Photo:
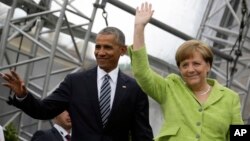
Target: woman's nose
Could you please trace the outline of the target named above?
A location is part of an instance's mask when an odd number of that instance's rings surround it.
[[[189,65],[187,69],[189,73],[190,72],[193,72],[195,70],[193,65]]]

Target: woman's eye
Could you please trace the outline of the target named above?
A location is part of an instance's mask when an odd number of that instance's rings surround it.
[[[184,68],[188,66],[187,64],[182,64],[181,66]]]
[[[199,63],[194,63],[195,66],[199,66],[201,64]]]

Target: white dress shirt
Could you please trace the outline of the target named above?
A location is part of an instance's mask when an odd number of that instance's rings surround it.
[[[68,141],[67,140],[65,137],[68,133],[64,128],[57,124],[54,124],[54,126],[58,131],[62,137],[64,141]]]
[[[107,74],[110,76],[110,80],[109,80],[111,87],[111,92],[110,109],[112,109],[113,102],[115,94],[116,87],[118,74],[119,69],[117,66],[116,68]],[[104,77],[107,73],[98,66],[97,71],[97,80],[98,94],[99,99],[100,97],[100,91],[102,83],[104,79]]]

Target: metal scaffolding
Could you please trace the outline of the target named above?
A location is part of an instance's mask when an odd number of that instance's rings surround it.
[[[43,98],[51,94],[56,88],[66,74],[75,72],[88,67],[88,61],[91,64],[95,62],[86,57],[89,42],[94,42],[96,34],[92,32],[92,28],[95,18],[97,10],[105,8],[106,3],[111,4],[131,14],[135,14],[135,9],[117,0],[104,0],[102,1],[96,0],[94,4],[91,16],[89,17],[82,13],[72,5],[73,0],[65,0],[61,1],[55,0],[47,0],[46,3],[40,4],[35,3],[28,0],[14,0],[6,18],[5,24],[1,30],[0,55],[0,71],[7,71],[15,68],[18,72],[22,72],[22,76],[29,91],[33,93],[38,98]],[[248,96],[250,92],[250,58],[249,21],[249,13],[248,9],[249,5],[246,4],[246,11],[244,17],[242,12],[244,8],[244,0],[218,1],[210,0],[203,18],[197,38],[204,40],[210,44],[215,55],[216,55],[215,62],[211,75],[213,77],[239,93],[242,99],[243,107],[243,116],[246,121],[249,117],[250,111],[245,107],[250,107],[250,101]],[[0,95],[0,105],[2,108],[0,114],[1,123],[4,127],[13,122],[18,126],[19,139],[23,141],[29,140],[35,130],[41,129],[45,126],[45,122],[37,120],[31,118],[15,107],[7,105],[8,97],[11,93],[8,89],[1,87],[1,92],[5,93]],[[173,28],[156,19],[150,19],[151,24],[184,40],[192,39],[192,37]],[[150,63],[154,68],[159,69],[167,73],[174,72],[178,70],[175,66],[149,55]],[[74,47],[74,51],[69,51],[57,42],[61,33],[70,34]],[[27,16],[19,18],[13,18],[14,11],[17,6],[25,4],[31,12]],[[67,12],[73,13],[87,22],[77,25],[67,20]],[[51,1],[56,3],[61,7],[55,10],[50,10]],[[78,38],[85,40],[82,48],[77,45],[75,39]],[[49,33],[53,33],[50,40],[44,40],[43,35]],[[42,70],[37,70],[38,66],[43,64]],[[18,43],[13,45],[13,40]],[[47,30],[43,30],[45,26]],[[61,76],[59,80],[57,76]],[[242,21],[244,25],[242,28]]]
[[[249,27],[250,23],[250,14],[249,9],[250,5],[249,1],[243,0],[226,0],[220,1],[210,0],[209,2],[201,24],[197,38],[205,41],[210,44],[212,48],[214,48],[221,52],[217,53],[211,75],[222,83],[226,86],[236,91],[240,94],[242,105],[242,112],[244,121],[247,122],[250,116],[250,97],[249,99],[250,90],[250,37]]]
[[[19,0],[13,0],[12,5],[8,12],[4,25],[1,32],[0,65],[0,71],[6,71],[13,69],[23,74],[21,74],[29,91],[33,93],[38,98],[43,98],[51,94],[60,82],[60,80],[53,84],[51,80],[57,75],[64,75],[75,72],[83,68],[88,44],[89,41],[94,42],[95,34],[91,32],[92,27],[97,10],[101,4],[99,0],[96,0],[93,9],[92,14],[89,18],[78,10],[71,4],[74,0],[53,1],[59,5],[59,8],[55,10],[50,10],[50,5],[52,1],[46,1],[48,3],[43,6],[28,0],[17,1]],[[33,131],[43,128],[44,121],[35,120],[26,115],[21,111],[13,107],[9,108],[4,105],[8,98],[8,97],[13,92],[3,88],[3,92],[9,94],[4,96],[0,95],[0,100],[4,101],[2,110],[0,116],[3,127],[5,127],[12,122],[18,127],[19,139],[22,140],[29,140],[32,135]],[[74,47],[74,51],[69,51],[58,44],[58,40],[61,33],[65,33],[70,35]],[[27,10],[33,12],[24,17],[13,18],[14,10],[19,6],[26,6]],[[81,18],[85,19],[86,23],[76,25],[68,21],[66,11],[74,14]],[[84,44],[81,50],[78,48],[75,39],[77,37],[85,40]],[[45,40],[42,36],[50,32],[53,35],[51,40]],[[36,69],[41,63],[44,64],[44,69],[38,73]],[[17,44],[13,45],[13,40],[17,40]],[[45,26],[47,30],[43,30]]]

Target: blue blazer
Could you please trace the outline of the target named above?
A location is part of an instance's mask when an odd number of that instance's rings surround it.
[[[44,130],[39,130],[34,133],[31,139],[31,141],[64,141],[62,136],[61,135],[55,127],[50,128],[52,129]]]
[[[134,79],[119,71],[115,95],[109,119],[105,128],[103,128],[99,107],[97,83],[97,67],[96,67],[87,71],[69,74],[55,91],[49,96],[42,100],[35,99],[32,94],[28,94],[26,98],[21,102],[14,98],[13,105],[20,108],[27,114],[34,118],[45,120],[53,118],[64,110],[68,110],[72,121],[72,141],[129,141],[131,137],[133,141],[153,141],[153,135],[151,127],[149,123],[149,107],[148,98],[138,85]]]

